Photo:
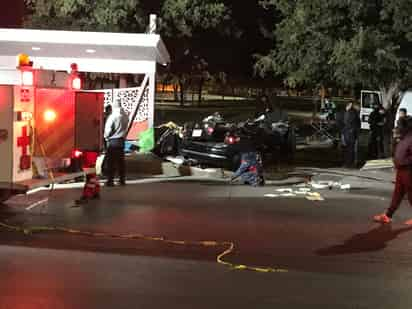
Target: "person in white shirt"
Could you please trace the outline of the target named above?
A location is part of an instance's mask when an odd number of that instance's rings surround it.
[[[118,172],[120,185],[125,185],[126,176],[125,163],[124,145],[129,123],[129,118],[121,106],[121,100],[116,100],[112,105],[112,114],[108,117],[105,125],[104,136],[107,146],[107,170],[108,177],[106,186],[114,186],[114,179],[116,172]]]

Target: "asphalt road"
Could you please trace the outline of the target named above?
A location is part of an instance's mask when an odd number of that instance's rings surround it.
[[[180,182],[176,183],[139,184],[103,189],[102,199],[80,208],[72,208],[73,200],[80,193],[79,189],[56,190],[51,193],[43,191],[19,200],[20,204],[1,208],[0,220],[9,224],[55,226],[117,234],[128,233],[139,233],[179,240],[201,240],[234,241],[236,250],[225,259],[234,263],[288,269],[286,273],[258,273],[246,271],[235,271],[215,263],[215,256],[226,248],[173,245],[143,240],[120,240],[49,232],[29,235],[0,230],[0,308],[267,308],[410,308],[412,304],[411,284],[412,254],[412,229],[402,223],[412,215],[412,211],[405,206],[397,214],[393,225],[383,226],[372,223],[370,217],[384,209],[388,205],[389,191],[375,191],[372,183],[369,189],[345,191],[332,190],[319,191],[326,201],[318,202],[306,200],[303,196],[274,198],[266,198],[264,194],[278,194],[277,187],[252,188],[238,185],[230,186],[220,182]],[[49,203],[26,211],[28,205],[47,196]]]

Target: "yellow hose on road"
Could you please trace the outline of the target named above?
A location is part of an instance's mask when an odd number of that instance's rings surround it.
[[[240,264],[235,264],[224,260],[224,257],[234,252],[235,246],[234,242],[228,241],[224,241],[220,242],[216,241],[197,241],[175,240],[169,240],[164,237],[149,236],[137,233],[138,234],[116,234],[84,231],[62,227],[34,226],[30,227],[16,226],[0,222],[0,228],[6,229],[10,231],[19,232],[29,235],[34,233],[49,232],[57,232],[73,234],[90,237],[114,238],[120,239],[156,241],[168,244],[184,246],[195,245],[205,247],[226,247],[226,249],[216,257],[216,262],[221,265],[228,267],[233,270],[244,270],[265,273],[285,273],[289,271],[283,268],[263,267],[259,267]]]

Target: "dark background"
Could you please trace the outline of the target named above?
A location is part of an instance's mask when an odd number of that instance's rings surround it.
[[[3,0],[1,1],[2,5],[0,12],[0,27],[6,27],[11,28],[16,27],[20,27],[22,23],[24,8],[24,1],[22,0]]]

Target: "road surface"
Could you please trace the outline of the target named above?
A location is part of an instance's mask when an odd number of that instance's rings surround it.
[[[118,308],[402,308],[411,308],[412,229],[402,223],[412,216],[412,211],[403,204],[392,225],[383,226],[370,222],[371,216],[383,210],[389,202],[390,191],[375,190],[373,185],[365,189],[317,191],[326,199],[322,202],[310,201],[301,196],[268,198],[267,194],[279,195],[278,187],[253,188],[237,185],[230,186],[221,182],[203,181],[147,184],[131,184],[125,187],[103,188],[102,199],[80,208],[72,208],[73,200],[80,194],[80,189],[70,189],[38,192],[9,207],[3,207],[0,213],[0,220],[9,224],[32,226],[60,226],[89,231],[117,234],[139,233],[179,240],[202,240],[231,241],[235,243],[235,251],[224,259],[234,263],[288,269],[286,273],[259,273],[247,271],[235,271],[215,262],[215,257],[226,248],[173,245],[143,240],[121,240],[50,232],[30,235],[0,230],[0,308]],[[43,198],[49,198],[49,203],[27,210],[27,206]]]

